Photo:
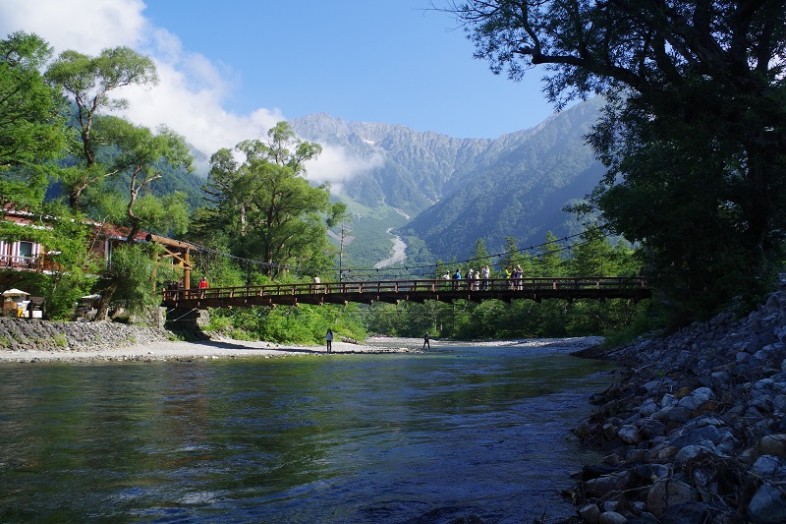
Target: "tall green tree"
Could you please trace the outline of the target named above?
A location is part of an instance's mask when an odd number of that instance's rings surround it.
[[[172,195],[160,198],[145,193],[155,181],[161,179],[165,170],[174,166],[190,170],[192,158],[183,138],[166,128],[162,128],[155,134],[145,127],[134,125],[120,118],[108,117],[101,120],[102,132],[111,138],[117,150],[112,160],[113,169],[119,173],[126,175],[128,180],[127,192],[124,197],[113,199],[114,203],[123,205],[125,215],[117,222],[127,226],[126,243],[130,245],[136,242],[135,238],[141,229],[153,226],[166,227],[169,232],[184,234],[187,227],[186,203],[183,195]],[[102,294],[96,319],[101,320],[106,318],[111,304],[128,283],[123,281],[141,274],[137,269],[130,273],[124,268],[113,268],[116,258],[113,253],[113,259],[103,281]],[[126,246],[120,250],[129,255],[128,261],[136,261],[140,255],[129,250]],[[147,290],[153,288],[148,281]],[[138,296],[136,291],[129,296]]]
[[[125,197],[125,222],[130,228],[128,236],[131,240],[145,224],[160,224],[164,221],[168,221],[174,234],[184,234],[187,224],[187,217],[184,217],[185,202],[181,195],[180,199],[171,197],[157,198],[144,192],[149,191],[152,184],[163,177],[167,169],[172,168],[192,169],[192,156],[184,138],[165,127],[161,127],[156,134],[144,126],[136,126],[123,119],[109,116],[101,121],[100,128],[105,136],[110,137],[116,149],[116,153],[111,160],[113,171],[127,176],[128,182]]]
[[[236,149],[246,157],[239,164],[228,150],[222,150],[211,156],[211,170],[207,189],[213,200],[219,227],[230,233],[234,241],[233,250],[236,255],[265,261],[264,273],[274,277],[285,267],[298,267],[301,273],[317,274],[332,265],[332,250],[327,241],[327,227],[337,222],[346,209],[344,205],[330,202],[328,185],[313,187],[305,177],[305,163],[314,158],[322,151],[319,145],[299,140],[288,123],[281,122],[268,131],[268,141],[248,140],[237,145]]]
[[[13,202],[15,205],[36,207],[42,203],[49,176],[55,171],[52,161],[64,152],[66,133],[62,98],[57,91],[48,86],[40,72],[51,56],[52,50],[46,42],[36,35],[17,32],[0,42],[0,206]]]
[[[73,209],[81,210],[83,205],[82,196],[87,188],[107,177],[116,174],[115,170],[102,165],[99,158],[100,147],[112,145],[108,138],[96,132],[95,122],[108,111],[126,107],[127,103],[124,99],[110,97],[113,91],[123,86],[153,84],[158,81],[155,65],[150,58],[142,55],[127,47],[104,49],[98,56],[92,57],[71,50],[63,52],[49,67],[46,73],[47,80],[62,91],[74,106],[74,123],[78,136],[72,145],[71,152],[78,162],[62,172],[62,178],[68,189],[70,203]]]
[[[546,65],[546,94],[559,108],[573,98],[600,92],[610,100],[603,118],[592,134],[592,143],[610,170],[595,200],[616,232],[642,244],[653,256],[650,260],[654,275],[666,277],[660,281],[686,313],[705,315],[737,293],[754,294],[767,279],[773,261],[779,258],[786,218],[786,93],[783,86],[786,67],[786,4],[783,0],[681,1],[642,2],[636,1],[585,2],[578,0],[469,0],[451,9],[466,25],[479,57],[489,60],[493,71],[519,80],[533,66]],[[737,282],[724,282],[721,277],[735,271]]]

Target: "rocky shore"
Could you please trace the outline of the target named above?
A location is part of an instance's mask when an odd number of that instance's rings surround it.
[[[578,507],[578,516],[570,522],[602,523],[627,523],[709,524],[752,523],[773,524],[786,522],[786,332],[786,292],[774,292],[763,305],[743,319],[724,313],[705,323],[697,323],[667,338],[643,340],[599,354],[590,350],[583,355],[613,359],[623,364],[625,370],[610,388],[593,399],[598,411],[574,431],[583,442],[608,451],[603,464],[588,466],[576,475],[575,488],[566,493]]]
[[[171,340],[172,335],[168,330],[107,322],[59,322],[34,319],[23,319],[0,317],[0,351],[61,351],[110,349],[127,346],[151,344]]]

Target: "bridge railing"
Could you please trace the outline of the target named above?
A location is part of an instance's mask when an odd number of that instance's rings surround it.
[[[644,279],[637,277],[530,277],[519,279],[463,279],[459,280],[433,279],[366,281],[310,283],[272,284],[184,290],[163,290],[164,302],[175,302],[185,300],[217,300],[247,297],[263,297],[317,295],[344,295],[356,293],[399,294],[418,292],[440,293],[447,291],[460,291],[464,292],[485,291],[507,292],[516,291],[535,292],[545,290],[574,290],[625,289],[646,288],[647,284]]]

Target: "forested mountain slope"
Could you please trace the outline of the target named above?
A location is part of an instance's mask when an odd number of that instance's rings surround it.
[[[490,250],[501,249],[507,236],[515,237],[520,246],[541,242],[549,229],[560,235],[572,232],[572,219],[561,210],[568,203],[589,193],[602,175],[602,168],[583,139],[596,117],[600,101],[591,100],[555,115],[534,128],[504,135],[496,139],[458,139],[432,132],[419,132],[402,126],[373,123],[348,122],[321,113],[291,122],[301,138],[342,149],[348,156],[365,161],[369,167],[340,184],[340,197],[376,211],[374,228],[365,227],[364,221],[373,217],[356,212],[353,228],[371,236],[384,236],[386,227],[396,227],[405,235],[422,239],[431,255],[444,260],[470,255],[477,239],[482,238]],[[380,220],[381,208],[395,208],[412,220],[402,227],[402,220]]]

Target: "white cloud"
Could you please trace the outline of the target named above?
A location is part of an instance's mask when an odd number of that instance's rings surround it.
[[[31,0],[3,0],[0,4],[0,30],[4,35],[19,30],[37,34],[47,40],[58,52],[68,49],[76,50],[86,54],[97,54],[101,49],[119,46],[138,47],[150,25],[142,15],[145,4],[140,0]]]
[[[318,182],[329,182],[334,192],[340,193],[345,182],[357,175],[382,166],[384,162],[384,158],[379,152],[368,158],[355,157],[348,154],[344,148],[337,146],[323,146],[323,150],[318,159],[307,164],[308,179]]]
[[[127,45],[155,59],[160,80],[156,86],[130,86],[117,91],[116,96],[128,99],[129,106],[124,115],[135,123],[153,128],[164,124],[185,137],[190,144],[208,156],[222,147],[232,147],[244,139],[265,138],[268,129],[285,118],[279,109],[258,108],[248,114],[240,115],[225,110],[221,104],[240,74],[216,64],[204,55],[185,51],[178,37],[163,28],[153,26],[144,16],[145,3],[140,0],[1,0],[0,5],[0,38],[18,30],[38,34],[50,43],[57,53],[70,49],[90,55],[98,54],[102,49]],[[379,159],[363,160],[352,158],[340,149],[326,148],[322,155],[309,166],[309,179],[339,184],[355,174],[378,164]]]

